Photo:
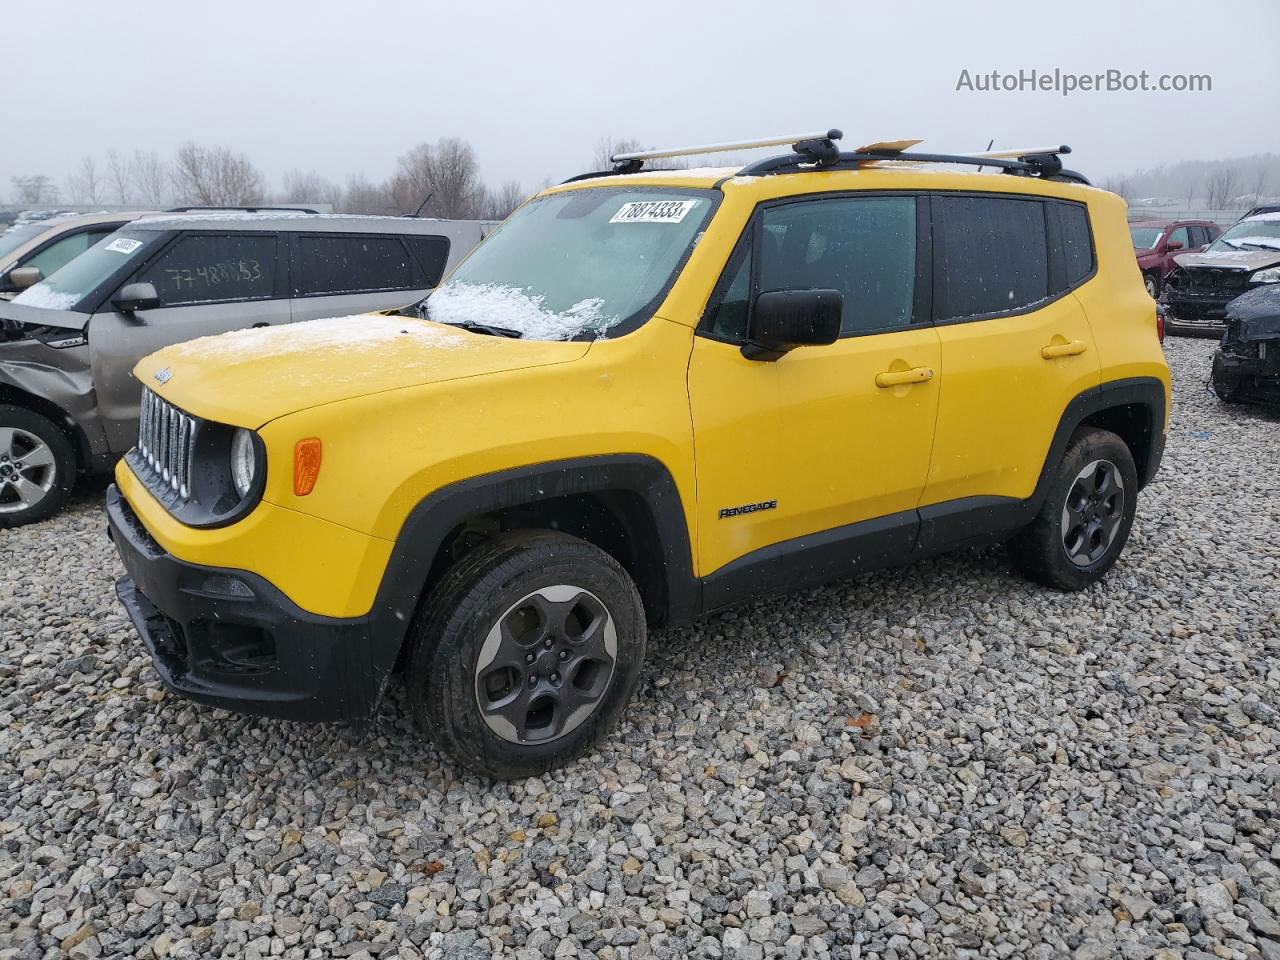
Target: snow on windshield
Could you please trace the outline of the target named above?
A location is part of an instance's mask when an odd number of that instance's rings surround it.
[[[618,317],[605,315],[602,310],[605,301],[599,297],[586,298],[559,312],[547,309],[543,295],[531,296],[518,288],[492,283],[473,283],[460,281],[448,284],[434,291],[427,302],[428,315],[431,320],[442,323],[465,326],[470,323],[499,326],[518,331],[523,338],[541,340],[568,340],[585,333],[601,334],[618,321]]]
[[[81,298],[81,294],[70,292],[63,292],[43,283],[38,283],[19,294],[12,302],[26,306],[54,310],[71,310]]]
[[[416,346],[448,348],[464,345],[465,341],[458,335],[432,327],[419,319],[366,314],[322,319],[279,326],[252,328],[192,340],[173,348],[176,354],[227,365],[269,357],[337,351],[369,352],[407,338]]]

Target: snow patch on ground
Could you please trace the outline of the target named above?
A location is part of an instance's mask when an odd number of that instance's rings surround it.
[[[80,295],[72,293],[65,293],[43,284],[36,284],[18,295],[12,302],[25,306],[53,310],[70,310],[81,299]]]
[[[437,289],[427,300],[428,315],[432,321],[447,324],[479,323],[517,330],[525,340],[568,340],[585,333],[603,334],[619,318],[603,314],[604,299],[596,297],[583,299],[560,313],[546,308],[543,296],[528,294],[519,288],[492,283],[478,284],[463,282],[454,282]]]
[[[297,354],[306,355],[334,351],[366,352],[411,338],[413,344],[431,348],[456,348],[466,343],[463,338],[415,318],[385,316],[377,314],[362,314],[267,327],[246,329],[189,341],[174,348],[175,352],[189,358],[229,365],[264,358]]]

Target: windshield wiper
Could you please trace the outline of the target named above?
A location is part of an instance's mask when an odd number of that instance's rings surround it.
[[[520,331],[510,328],[480,323],[472,321],[463,321],[459,322],[447,322],[447,326],[455,326],[472,332],[514,339],[519,339],[523,336]]]
[[[455,326],[476,333],[514,339],[522,339],[522,333],[516,329],[470,321],[435,321],[450,326]],[[431,320],[428,301],[424,300],[415,307],[406,309],[416,309],[417,315],[424,319]]]

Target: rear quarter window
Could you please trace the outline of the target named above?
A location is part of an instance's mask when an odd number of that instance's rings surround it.
[[[1003,197],[935,196],[933,203],[935,226],[934,260],[935,272],[935,315],[938,320],[947,321],[1018,311],[1047,298],[1049,290],[1048,249],[1043,201]]]
[[[450,250],[450,240],[442,236],[420,236],[405,238],[422,272],[423,287],[434,287],[439,284],[447,263]]]
[[[1062,274],[1060,281],[1053,283],[1056,293],[1078,284],[1090,275],[1094,268],[1095,258],[1087,208],[1082,204],[1063,201],[1049,201],[1049,213],[1056,218],[1056,231],[1050,231],[1053,238],[1051,254],[1060,258]]]
[[[338,295],[352,293],[417,289],[429,286],[424,271],[399,237],[332,234],[328,235],[302,235],[297,238],[297,254],[293,274],[295,296]]]

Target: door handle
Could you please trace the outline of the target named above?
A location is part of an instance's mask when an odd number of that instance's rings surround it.
[[[1066,343],[1053,343],[1042,348],[1041,354],[1044,359],[1051,359],[1082,355],[1087,349],[1086,341],[1074,340]]]
[[[934,369],[927,367],[916,367],[905,370],[883,372],[876,375],[875,382],[878,387],[883,388],[929,382],[934,376]]]

